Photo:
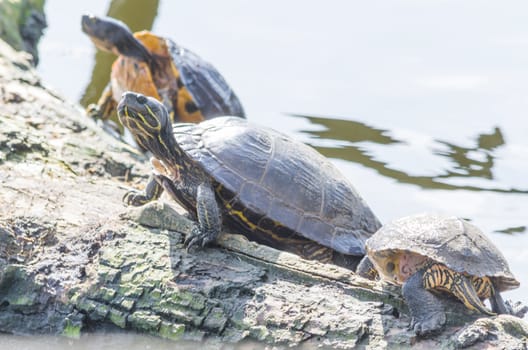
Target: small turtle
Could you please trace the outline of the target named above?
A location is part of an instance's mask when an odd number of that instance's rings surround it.
[[[97,104],[88,106],[88,112],[91,116],[107,120],[111,115],[124,91],[135,91],[155,98],[163,102],[174,122],[196,122],[222,115],[244,116],[243,108],[236,95],[216,69],[210,64],[192,52],[178,45],[169,39],[158,36],[148,31],[133,32],[122,22],[109,17],[99,17],[91,15],[82,15],[82,29],[99,49],[119,55],[112,66],[110,82]]]
[[[305,258],[334,263],[353,268],[364,254],[364,241],[381,226],[379,221],[349,182],[332,163],[312,148],[283,134],[267,128],[257,126],[237,117],[220,117],[197,124],[171,124],[166,109],[155,99],[127,91],[118,106],[119,119],[137,138],[143,147],[153,154],[151,161],[155,170],[144,192],[130,191],[123,197],[126,204],[138,206],[158,198],[164,190],[183,206],[199,224],[186,239],[186,247],[202,246],[215,239],[223,227],[246,235],[249,239],[300,255]]]
[[[401,218],[385,225],[366,241],[367,256],[363,259],[358,267],[357,272],[364,277],[371,278],[379,274],[380,278],[398,284],[402,284],[402,291],[409,308],[412,318],[411,326],[418,335],[424,335],[441,330],[446,321],[444,309],[436,291],[446,292],[458,298],[467,308],[489,315],[508,313],[514,313],[502,300],[500,292],[519,287],[519,283],[512,274],[504,257],[495,246],[478,228],[461,218],[432,214],[420,214]],[[483,299],[489,299],[492,307],[492,312],[482,303]]]

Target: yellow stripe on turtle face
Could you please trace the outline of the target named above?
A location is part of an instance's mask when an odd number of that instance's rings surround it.
[[[151,109],[147,104],[143,105],[145,106],[148,112],[151,116],[154,121],[156,122],[156,126],[149,125],[144,117],[140,113],[140,115],[145,122],[147,124],[152,128],[156,130],[156,131],[160,131],[161,129],[161,124],[159,118]]]
[[[468,308],[489,315],[496,315],[487,309],[480,299],[472,283],[471,279],[460,273],[454,271],[441,264],[436,263],[429,266],[429,268],[424,272],[423,279],[423,287],[430,290],[435,289],[445,291],[457,297]]]

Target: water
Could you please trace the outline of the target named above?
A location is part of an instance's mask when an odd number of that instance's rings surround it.
[[[528,303],[528,248],[528,181],[528,122],[528,27],[525,16],[528,10],[528,3],[520,1],[429,1],[405,0],[361,2],[335,1],[328,3],[302,0],[253,2],[239,0],[166,1],[109,1],[73,2],[62,0],[48,0],[46,5],[49,27],[40,45],[41,62],[38,70],[46,82],[71,100],[87,104],[96,100],[107,81],[112,55],[99,53],[80,29],[80,16],[84,13],[103,15],[109,12],[125,20],[135,30],[153,25],[153,32],[169,37],[213,63],[236,91],[252,121],[284,131],[312,145],[335,162],[354,184],[383,222],[418,212],[434,211],[457,215],[468,219],[484,230],[506,256],[513,272],[521,282],[521,288],[505,293],[505,297]]]

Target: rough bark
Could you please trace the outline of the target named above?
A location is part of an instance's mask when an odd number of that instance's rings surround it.
[[[445,332],[430,340],[419,340],[407,329],[409,318],[398,288],[364,280],[347,270],[334,266],[303,260],[293,255],[249,242],[240,236],[224,233],[216,246],[189,252],[183,249],[182,242],[192,223],[179,213],[177,206],[162,201],[140,208],[129,209],[122,206],[121,199],[128,186],[140,186],[146,179],[150,168],[142,156],[126,145],[111,138],[83,114],[79,107],[68,102],[42,85],[26,58],[0,41],[0,278],[0,331],[19,334],[49,333],[77,336],[83,331],[114,327],[147,333],[170,339],[200,341],[211,347],[235,347],[252,341],[286,348],[292,346],[342,348],[367,347],[378,348],[391,347],[444,348],[496,346],[512,349],[527,347],[528,325],[517,317],[505,316],[478,319],[455,301],[446,300],[449,324]]]

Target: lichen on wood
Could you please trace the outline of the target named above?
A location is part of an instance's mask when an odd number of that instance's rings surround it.
[[[399,288],[365,280],[342,268],[302,259],[294,255],[250,242],[240,235],[225,232],[215,245],[187,252],[183,246],[183,237],[194,225],[174,203],[166,198],[141,208],[126,208],[120,200],[129,187],[141,187],[149,173],[148,163],[141,154],[107,135],[76,106],[45,88],[25,57],[0,41],[0,155],[0,332],[20,334],[55,334],[74,337],[87,330],[116,329],[145,333],[177,341],[196,341],[214,348],[222,344],[257,342],[284,348],[296,345],[346,349],[360,346],[375,348],[416,346],[442,348],[497,346],[524,348],[528,338],[528,329],[524,321],[510,316],[483,318],[469,312],[458,301],[446,300],[449,323],[443,334],[428,340],[417,339],[408,328],[409,319]]]

